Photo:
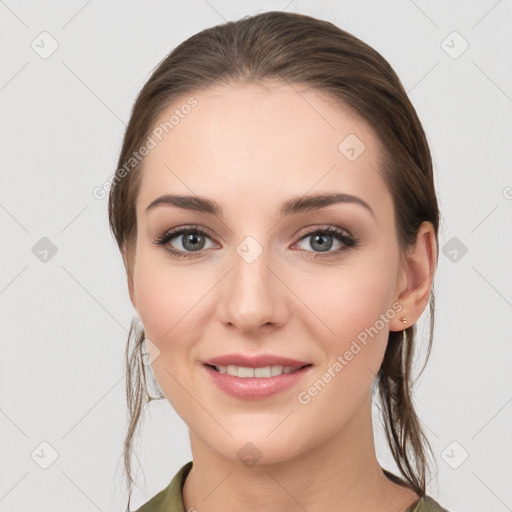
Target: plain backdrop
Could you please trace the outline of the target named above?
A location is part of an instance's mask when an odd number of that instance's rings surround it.
[[[437,313],[433,351],[427,368],[418,381],[414,400],[437,457],[438,477],[429,483],[429,493],[452,512],[503,512],[512,510],[512,267],[512,124],[512,5],[510,1],[262,1],[190,0],[186,2],[89,0],[48,2],[0,0],[0,54],[1,154],[0,223],[1,227],[0,276],[0,512],[124,510],[125,497],[120,455],[126,427],[123,354],[133,309],[129,299],[121,257],[108,228],[106,199],[98,200],[91,193],[114,173],[124,129],[136,95],[160,60],[180,42],[203,28],[268,10],[299,12],[331,21],[376,48],[396,70],[418,112],[431,145],[441,212],[440,257],[435,283]],[[191,458],[187,427],[167,402],[152,403],[143,425],[138,452],[144,475],[139,471],[131,508],[141,505],[169,483],[177,470]],[[380,429],[376,424],[378,455],[383,466],[397,472]],[[420,348],[426,346],[428,330],[421,328]]]

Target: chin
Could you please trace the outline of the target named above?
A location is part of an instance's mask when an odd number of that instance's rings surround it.
[[[277,432],[267,436],[272,429],[254,429],[254,433],[249,431],[238,435],[228,428],[234,437],[232,438],[226,435],[221,438],[203,438],[202,444],[208,445],[213,452],[232,463],[236,463],[249,468],[256,466],[268,466],[287,462],[298,456],[303,452],[308,450],[307,444],[296,437],[285,435],[278,435]],[[281,434],[285,434],[284,430]]]

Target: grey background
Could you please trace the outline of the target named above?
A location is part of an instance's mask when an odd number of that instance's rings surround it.
[[[2,239],[0,270],[0,511],[122,511],[125,498],[121,475],[121,453],[126,423],[123,352],[132,314],[121,258],[107,227],[107,201],[95,199],[91,193],[114,173],[123,132],[134,98],[157,63],[180,42],[200,29],[262,11],[279,10],[308,14],[331,21],[375,47],[396,68],[422,121],[432,149],[442,218],[440,237],[441,252],[436,280],[437,310],[433,354],[417,385],[416,404],[437,457],[440,476],[429,483],[429,493],[451,511],[512,511],[512,374],[511,370],[512,244],[512,126],[512,5],[510,1],[250,1],[198,0],[185,2],[99,1],[38,2],[0,0],[0,47],[1,161],[0,216]],[[144,424],[139,453],[144,475],[138,474],[140,487],[133,492],[133,509],[161,490],[184,463],[191,459],[187,428],[166,401],[152,403]],[[379,458],[384,467],[396,471],[378,424],[376,430]],[[40,53],[50,49],[55,40],[59,47],[49,56]]]

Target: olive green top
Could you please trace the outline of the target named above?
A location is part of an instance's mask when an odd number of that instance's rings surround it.
[[[191,460],[181,468],[174,477],[168,486],[162,490],[138,509],[134,512],[185,512],[182,496],[182,487],[186,478],[192,467],[193,463]],[[443,508],[433,499],[426,495],[419,500],[415,505],[407,508],[406,512],[449,512]],[[393,475],[384,470],[388,477]]]

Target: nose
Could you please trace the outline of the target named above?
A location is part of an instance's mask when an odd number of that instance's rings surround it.
[[[223,285],[219,290],[218,317],[223,324],[239,329],[240,334],[253,335],[262,329],[277,328],[284,325],[289,315],[289,306],[287,302],[287,288],[279,277],[268,256],[268,251],[264,250],[254,261],[245,259],[235,252],[232,259],[233,267],[223,281]]]

